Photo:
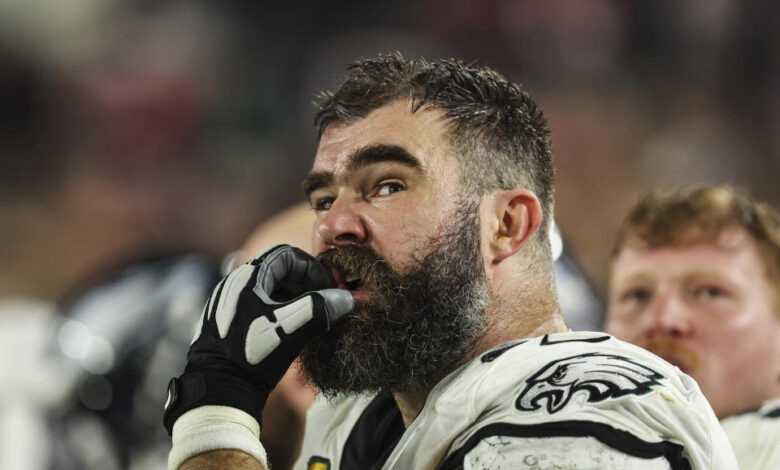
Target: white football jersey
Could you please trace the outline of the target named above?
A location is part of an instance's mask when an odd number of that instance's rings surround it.
[[[723,427],[736,455],[740,468],[744,470],[775,470],[780,469],[780,397],[766,403],[758,410],[729,417],[721,421]]]
[[[329,402],[319,397],[308,414],[303,449],[295,470],[412,470],[565,468],[570,469],[630,468],[655,469],[734,470],[738,466],[721,426],[695,382],[678,369],[649,352],[602,333],[568,332],[509,342],[488,351],[448,375],[432,389],[421,412],[404,431],[399,412],[391,396],[356,397],[342,396]]]

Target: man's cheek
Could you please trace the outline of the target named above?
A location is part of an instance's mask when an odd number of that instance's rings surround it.
[[[609,314],[607,322],[605,325],[605,331],[610,334],[618,338],[623,340],[628,341],[632,335],[630,335],[630,329],[625,323],[625,321],[619,319],[613,314]]]

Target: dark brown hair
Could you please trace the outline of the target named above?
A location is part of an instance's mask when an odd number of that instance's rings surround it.
[[[322,93],[315,121],[321,135],[331,125],[349,125],[365,117],[373,111],[396,100],[409,99],[412,113],[427,107],[440,109],[449,121],[448,140],[459,160],[464,184],[478,196],[493,190],[523,187],[532,190],[541,202],[545,221],[540,239],[549,247],[547,231],[552,214],[554,173],[548,125],[535,101],[517,85],[507,80],[497,72],[485,67],[475,67],[453,59],[430,62],[423,59],[406,59],[399,52],[357,62],[350,66],[346,77],[336,91]]]

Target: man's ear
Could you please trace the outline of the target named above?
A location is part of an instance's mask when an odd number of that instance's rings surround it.
[[[492,263],[496,264],[513,255],[523,247],[542,224],[543,214],[541,205],[536,195],[527,189],[515,188],[515,189],[499,191],[492,195],[492,203],[490,231],[488,244]]]

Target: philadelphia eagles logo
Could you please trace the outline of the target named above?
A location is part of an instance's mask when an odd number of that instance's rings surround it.
[[[664,377],[660,374],[627,358],[615,355],[592,353],[571,357],[551,362],[527,380],[527,385],[516,401],[516,407],[521,410],[533,411],[542,407],[541,401],[545,401],[548,413],[554,413],[563,409],[577,392],[587,393],[589,402],[599,402],[609,398],[615,398],[631,394],[640,395],[651,391],[651,386],[659,383]]]

